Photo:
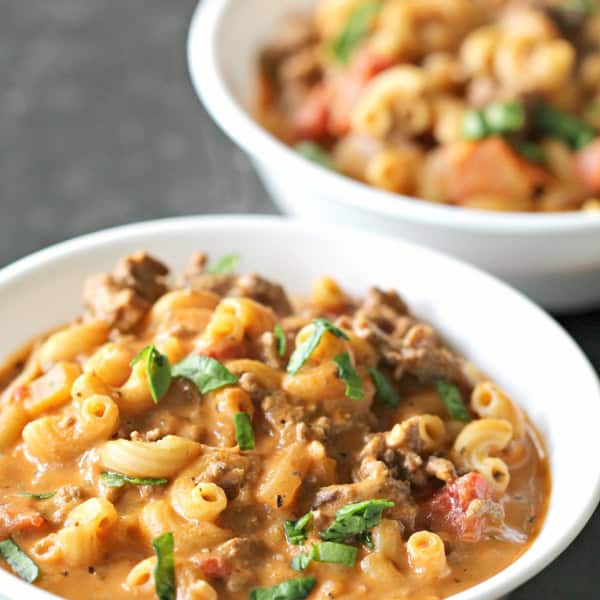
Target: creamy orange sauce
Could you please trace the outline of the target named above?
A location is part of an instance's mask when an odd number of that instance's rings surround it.
[[[417,415],[439,415],[445,426],[444,442],[433,452],[422,450],[418,455],[426,463],[430,456],[450,459],[455,439],[464,425],[450,419],[447,408],[432,384],[406,374],[394,383],[402,399],[397,409],[382,405],[366,370],[381,361],[376,348],[360,338],[346,320],[339,321],[351,339],[345,342],[327,333],[313,355],[295,376],[284,373],[290,354],[299,340],[295,333],[320,314],[332,320],[355,311],[348,298],[333,312],[318,305],[323,300],[315,297],[295,314],[279,317],[269,308],[256,304],[251,323],[245,325],[244,343],[227,346],[228,338],[209,337],[210,324],[219,315],[220,297],[214,296],[215,308],[174,308],[155,320],[151,313],[134,331],[124,333],[113,329],[101,343],[69,359],[83,370],[101,346],[116,344],[132,356],[152,342],[174,362],[201,349],[211,353],[240,378],[238,383],[203,394],[188,380],[174,379],[162,400],[131,412],[123,409],[123,384],[105,384],[105,392],[120,409],[118,424],[110,436],[94,441],[78,455],[60,460],[45,461],[31,454],[27,439],[20,436],[0,454],[0,539],[9,536],[39,564],[41,574],[35,585],[70,599],[154,598],[153,581],[135,587],[127,578],[133,566],[154,554],[151,543],[154,533],[143,515],[150,503],[165,500],[175,541],[177,598],[246,599],[251,589],[303,576],[317,578],[309,599],[376,597],[430,600],[446,597],[494,575],[525,552],[543,524],[550,492],[549,465],[534,427],[526,421],[525,436],[494,455],[505,460],[511,475],[507,491],[492,500],[505,511],[501,521],[486,522],[478,539],[470,542],[438,530],[444,542],[448,569],[432,579],[414,571],[404,546],[411,533],[428,528],[425,502],[447,484],[419,469],[412,473],[385,467],[386,483],[377,487],[380,496],[396,500],[396,507],[383,515],[383,521],[403,522],[385,552],[379,545],[376,526],[374,550],[348,539],[359,551],[354,567],[314,562],[301,574],[290,568],[291,559],[305,548],[286,542],[284,521],[297,518],[314,507],[315,523],[307,542],[319,542],[318,532],[332,523],[333,513],[318,498],[319,491],[331,485],[350,485],[365,479],[358,472],[377,461],[408,457],[409,450],[388,450],[386,458],[365,455],[365,446],[375,433],[385,432]],[[101,483],[103,446],[112,439],[157,441],[168,434],[200,442],[202,450],[180,471],[221,486],[227,496],[227,506],[211,523],[187,518],[172,508],[172,488],[180,473],[168,477],[168,485],[109,488]],[[78,564],[59,552],[50,558],[40,552],[40,541],[64,528],[69,512],[86,500],[100,496],[114,504],[119,521],[100,537],[98,552],[90,563]],[[43,345],[29,353],[29,364],[24,367],[22,354],[0,371],[1,403],[27,402],[28,387],[60,360],[38,364]],[[344,382],[331,369],[330,351],[337,355],[340,349],[350,353],[364,386],[364,398],[358,402],[344,396]],[[280,322],[289,344],[284,357],[272,359],[281,364],[257,370],[256,364],[238,359],[264,360],[256,341]],[[231,414],[241,411],[251,415],[256,449],[239,451]],[[73,415],[82,399],[74,391],[63,403],[29,419]],[[409,480],[405,511],[398,518],[399,498],[388,495],[393,478]],[[390,578],[382,578],[369,567],[369,560],[383,555]],[[26,527],[17,526],[18,515],[41,515],[43,524]],[[16,496],[20,492],[48,492],[60,490],[53,498],[38,500]],[[307,389],[330,390],[314,398],[300,388],[301,377],[314,377]],[[273,482],[279,469],[285,471],[283,489]],[[198,593],[193,584],[204,579],[209,587]],[[226,550],[228,540],[243,540]],[[254,382],[243,376],[254,372]],[[85,389],[76,382],[71,390]],[[393,556],[389,556],[390,545],[395,543]]]

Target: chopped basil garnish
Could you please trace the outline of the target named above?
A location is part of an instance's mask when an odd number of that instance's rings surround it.
[[[499,102],[490,104],[482,109],[470,109],[465,114],[462,125],[462,129],[463,137],[470,139],[480,139],[492,135],[509,135],[521,131],[524,127],[526,123],[526,114],[524,106],[519,102]]]
[[[33,583],[38,578],[40,571],[38,565],[15,543],[12,537],[0,542],[0,555],[9,565],[17,575],[29,583]]]
[[[37,500],[45,500],[53,497],[56,493],[56,491],[53,491],[44,493],[20,492],[15,495],[17,496],[22,497],[28,497]]]
[[[222,364],[218,361],[210,357],[202,355],[190,355],[174,365],[172,369],[172,377],[184,377],[194,383],[201,394],[205,394],[210,391],[229,385],[236,383],[238,378],[234,375]]]
[[[347,334],[327,320],[322,318],[313,320],[313,330],[308,339],[294,350],[287,367],[287,373],[294,375],[301,368],[312,354],[319,344],[324,334],[328,332],[339,338],[349,340]]]
[[[310,528],[312,526],[313,518],[312,512],[310,511],[295,521],[289,520],[285,522],[284,527],[285,535],[288,543],[295,545],[301,545],[307,540],[307,532]]]
[[[291,565],[294,570],[301,571],[305,570],[312,561],[341,564],[349,567],[353,567],[355,563],[358,551],[356,547],[345,544],[328,541],[324,541],[317,544],[312,544],[310,552],[302,552],[296,555],[292,560]]]
[[[235,413],[234,419],[235,433],[235,438],[240,450],[249,450],[254,449],[255,446],[254,437],[251,420],[248,414],[244,412]]]
[[[388,406],[393,408],[398,406],[400,402],[400,396],[394,385],[390,382],[382,372],[375,368],[369,368],[368,372],[375,387],[376,391],[376,397],[383,403]]]
[[[152,544],[157,557],[157,562],[154,570],[155,588],[156,594],[159,600],[175,600],[175,572],[174,549],[174,542],[173,533],[169,532],[163,534],[152,541]]]
[[[314,545],[313,548],[316,548],[314,561],[322,562],[335,563],[344,565],[350,567],[354,566],[358,552],[357,548],[349,545],[333,542],[325,541]]]
[[[249,600],[302,600],[308,596],[316,584],[316,577],[304,577],[302,578],[290,579],[275,586],[267,588],[256,588],[249,593]]]
[[[568,12],[576,12],[585,15],[591,15],[599,11],[600,11],[600,3],[596,0],[563,0],[563,1],[559,8],[563,11]]]
[[[572,147],[577,150],[582,148],[589,144],[596,136],[595,130],[583,121],[572,115],[550,105],[542,102],[537,105],[533,110],[532,115],[532,124],[535,131],[540,134],[560,138]]]
[[[144,348],[131,362],[131,367],[140,361],[145,361],[146,371],[146,375],[152,398],[155,403],[159,402],[169,389],[171,378],[171,368],[169,362],[168,357],[160,353],[153,344]]]
[[[206,273],[213,274],[227,274],[233,272],[238,266],[241,260],[241,258],[239,254],[234,253],[234,254],[225,255],[214,263],[206,268]]]
[[[364,389],[361,377],[353,366],[348,352],[344,352],[333,359],[338,368],[338,372],[341,379],[345,382],[346,386],[345,395],[352,400],[364,400]]]
[[[101,480],[106,486],[119,488],[124,486],[126,484],[141,486],[145,485],[156,486],[164,485],[168,483],[168,479],[162,478],[144,478],[132,477],[122,473],[109,471],[101,473],[100,478]]]
[[[305,570],[309,566],[313,559],[312,550],[308,552],[300,552],[293,557],[291,561],[290,565],[293,570],[301,572]],[[314,543],[313,546],[314,549]]]
[[[527,160],[540,164],[544,164],[546,161],[546,156],[542,147],[534,142],[524,141],[526,142],[516,142],[513,144],[517,152]]]
[[[284,332],[280,324],[276,324],[274,328],[274,335],[276,340],[277,350],[278,355],[281,357],[285,356],[287,348],[287,340]]]
[[[453,420],[467,422],[471,420],[470,414],[464,402],[459,390],[454,384],[444,381],[438,381],[436,384],[436,388],[439,395],[443,401],[450,415]]]
[[[313,142],[308,141],[304,141],[296,144],[293,149],[305,158],[326,168],[333,171],[337,170],[334,163],[327,152],[319,145]]]
[[[482,111],[475,109],[471,109],[466,112],[462,121],[462,134],[465,139],[480,139],[486,137],[491,134],[485,121]]]
[[[394,507],[394,502],[383,499],[374,499],[365,501],[347,504],[339,509],[336,513],[335,521],[325,530],[319,534],[323,540],[341,542],[353,536],[361,536],[380,523],[384,509]]]
[[[332,47],[332,52],[335,58],[340,62],[346,64],[350,60],[351,56],[368,34],[375,18],[381,9],[382,3],[380,0],[370,0],[359,5],[351,14],[343,30],[333,42]]]

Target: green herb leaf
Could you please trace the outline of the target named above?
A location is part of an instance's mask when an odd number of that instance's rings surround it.
[[[304,577],[302,578],[290,579],[278,585],[267,588],[256,588],[249,593],[249,600],[302,600],[308,596],[316,584],[316,577]]]
[[[222,364],[218,361],[210,357],[202,355],[193,355],[185,358],[173,366],[172,371],[172,377],[183,377],[193,382],[201,394],[205,394],[210,391],[229,385],[236,383],[239,379],[234,375]]]
[[[381,10],[382,2],[379,0],[370,0],[358,6],[351,14],[344,28],[332,44],[332,52],[335,58],[340,62],[344,64],[348,63],[354,51],[359,47],[363,40],[368,34],[375,18]]]
[[[300,572],[305,570],[313,560],[312,550],[308,552],[300,552],[292,557],[290,565],[293,570]]]
[[[248,414],[244,412],[235,413],[234,419],[235,433],[235,438],[240,450],[249,450],[254,449],[255,445],[254,437],[251,420]]]
[[[359,536],[360,541],[364,546],[370,550],[374,550],[375,547],[374,544],[371,532],[366,531],[368,532],[365,532]]]
[[[540,164],[544,164],[546,161],[546,156],[544,151],[541,146],[533,142],[526,141],[524,142],[516,142],[513,144],[518,153],[527,160]]]
[[[394,385],[390,382],[382,372],[375,368],[369,368],[368,372],[375,387],[376,391],[376,396],[381,402],[390,407],[395,408],[400,404],[400,397],[398,392]]]
[[[276,324],[274,328],[274,335],[276,340],[277,348],[277,352],[280,357],[285,356],[287,348],[287,340],[284,332],[280,324]]]
[[[454,384],[444,381],[438,381],[436,384],[436,388],[438,393],[445,405],[450,415],[453,420],[467,422],[471,420],[470,414],[464,402],[459,390]]]
[[[593,141],[596,135],[595,130],[583,121],[572,115],[550,105],[545,103],[539,103],[534,109],[532,113],[532,123],[535,130],[542,135],[560,138],[576,150],[581,149]]]
[[[168,484],[168,479],[162,478],[144,478],[132,477],[122,473],[109,471],[101,473],[100,478],[101,480],[106,486],[119,488],[124,486],[126,484],[141,486],[145,485],[158,486]]]
[[[471,140],[483,138],[491,134],[488,128],[483,115],[483,112],[475,109],[471,109],[465,113],[462,122],[462,134],[465,139],[469,139]]]
[[[291,562],[291,567],[295,570],[300,571],[304,571],[312,561],[341,564],[350,567],[354,566],[358,551],[356,547],[345,544],[328,541],[324,541],[317,544],[312,544],[310,552],[301,552],[295,555]]]
[[[171,380],[171,368],[169,362],[168,357],[160,353],[154,345],[148,345],[129,363],[133,366],[140,361],[145,361],[146,371],[146,375],[152,398],[155,403],[159,402],[169,389]]]
[[[310,511],[295,521],[287,520],[284,525],[284,531],[288,543],[295,545],[301,545],[307,540],[307,532],[313,524],[313,515]]]
[[[226,274],[234,272],[238,266],[241,260],[241,256],[237,253],[233,253],[222,257],[213,264],[206,268],[205,272],[211,274]]]
[[[394,502],[383,499],[375,499],[365,501],[347,504],[339,509],[336,513],[335,521],[325,530],[320,533],[320,537],[324,540],[330,541],[341,542],[353,536],[361,536],[380,523],[384,509],[394,507]]]
[[[33,583],[38,578],[40,571],[38,565],[15,543],[12,537],[0,542],[0,555],[9,565],[17,575],[29,583]]]
[[[326,168],[333,171],[337,171],[337,169],[329,154],[320,146],[313,142],[307,141],[303,141],[296,144],[293,149],[305,158]]]
[[[16,496],[23,497],[28,497],[37,500],[45,500],[53,497],[56,493],[56,491],[52,491],[50,492],[42,493],[22,492],[16,493]]]
[[[526,116],[524,106],[519,102],[505,102],[501,103],[493,103],[487,106],[483,110],[483,118],[490,133],[497,134],[509,134],[518,132],[525,126],[526,120]]]
[[[358,551],[356,547],[345,544],[328,541],[324,541],[313,545],[314,553],[313,560],[320,562],[335,563],[350,567],[353,567],[355,563]]]
[[[313,324],[314,328],[308,339],[302,344],[294,350],[287,367],[287,373],[294,375],[301,368],[312,354],[319,344],[323,336],[327,331],[338,337],[349,341],[348,335],[329,321],[325,319],[314,319]]]
[[[600,11],[600,3],[596,0],[564,0],[560,6],[560,9],[565,12],[576,12],[585,15],[591,15],[599,11]]]
[[[152,541],[152,544],[157,557],[157,562],[154,570],[155,588],[156,594],[159,600],[175,600],[175,572],[174,549],[174,540],[173,533],[169,532],[163,534]]]
[[[348,352],[344,352],[333,359],[334,363],[337,365],[340,378],[346,383],[345,395],[350,399],[359,401],[364,399],[364,389],[362,379],[352,364],[350,356]]]

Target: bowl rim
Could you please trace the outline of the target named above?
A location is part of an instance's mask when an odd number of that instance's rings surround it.
[[[600,233],[600,215],[582,211],[555,213],[498,212],[442,205],[378,189],[340,174],[328,170],[302,157],[271,134],[246,112],[227,86],[219,64],[217,47],[219,34],[227,11],[233,3],[245,0],[199,0],[190,22],[187,41],[187,64],[193,87],[208,112],[224,132],[249,155],[260,162],[265,157],[280,170],[297,172],[299,179],[311,181],[341,204],[348,204],[356,208],[415,223],[426,223],[456,230],[519,235],[543,234],[552,236],[570,233]]]
[[[36,252],[0,269],[0,291],[36,271],[40,267],[74,259],[81,252],[99,251],[125,239],[136,239],[141,236],[158,236],[192,231],[227,228],[242,236],[245,231],[257,230],[266,235],[271,231],[285,229],[298,235],[317,234],[324,239],[353,235],[362,243],[401,248],[462,271],[469,277],[475,277],[511,296],[525,309],[543,322],[544,326],[558,334],[567,351],[573,354],[590,377],[596,392],[596,401],[600,400],[600,381],[590,361],[568,333],[544,311],[522,294],[495,277],[465,262],[411,242],[396,239],[392,236],[360,231],[337,225],[307,224],[297,220],[267,215],[214,215],[170,218],[141,222],[107,229],[77,237]],[[592,515],[600,499],[600,472],[597,472],[595,483],[589,487],[594,491],[582,504],[580,512],[574,517],[569,527],[561,531],[549,546],[528,550],[507,567],[494,576],[452,596],[457,600],[482,600],[511,592],[541,571],[566,549],[581,531]],[[6,576],[13,578],[16,589],[28,590],[29,596],[41,599],[58,597],[38,588],[34,588],[0,568],[0,580]],[[525,556],[529,556],[527,563],[519,564]],[[496,577],[504,572],[502,579]]]

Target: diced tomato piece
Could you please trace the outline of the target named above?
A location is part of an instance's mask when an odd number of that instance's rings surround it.
[[[16,531],[29,531],[39,529],[45,525],[46,521],[39,512],[28,509],[4,504],[6,505],[0,505],[0,540]]]
[[[444,181],[449,202],[459,203],[466,198],[477,196],[491,195],[511,199],[526,199],[530,197],[539,178],[539,170],[520,158],[509,144],[501,137],[491,137],[477,142],[452,144],[443,149],[443,154],[446,161]]]
[[[476,499],[491,500],[492,492],[488,482],[483,476],[475,472],[471,472],[448,484],[433,495],[422,507],[424,518],[429,528],[433,531],[443,532],[455,539],[474,542],[479,540],[483,534],[484,524],[484,518],[474,515],[468,516],[467,511],[471,502]]]
[[[600,136],[596,140],[589,144],[577,153],[576,158],[576,162],[577,170],[585,187],[592,193],[600,193]]]
[[[230,566],[224,557],[211,555],[194,555],[191,559],[194,564],[198,566],[203,576],[209,579],[225,579],[231,572]]]
[[[396,61],[391,58],[378,56],[367,48],[357,52],[350,65],[347,72],[338,80],[331,99],[328,127],[329,133],[337,137],[345,135],[349,131],[352,111],[368,82],[381,72],[394,65]]]
[[[12,395],[15,400],[19,402],[23,401],[30,396],[30,390],[28,385],[18,385],[14,390]]]
[[[324,82],[312,88],[305,101],[292,117],[292,136],[295,141],[320,139],[326,136],[329,116],[330,90]]]

